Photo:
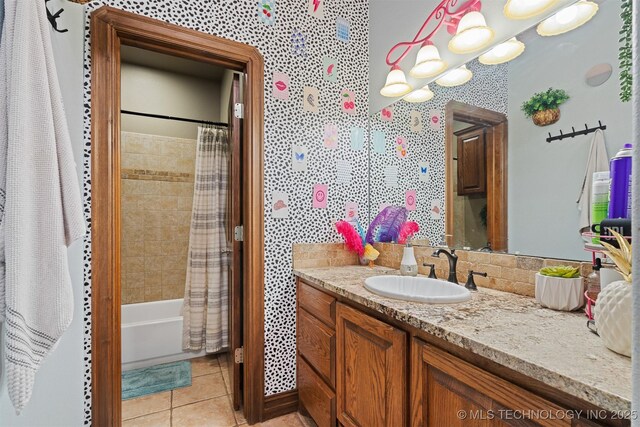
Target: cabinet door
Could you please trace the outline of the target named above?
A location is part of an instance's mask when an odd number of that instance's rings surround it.
[[[485,128],[480,128],[457,135],[457,171],[458,195],[481,194],[486,193],[486,161]]]
[[[336,390],[338,419],[342,425],[349,427],[359,426],[366,427],[400,427],[405,425],[406,413],[406,333],[343,304],[337,304],[337,360],[336,364],[337,378],[337,386]]]
[[[499,426],[571,426],[571,421],[568,417],[561,419],[564,409],[554,404],[439,349],[414,338],[411,353],[411,426],[451,427],[460,426],[470,427]],[[555,418],[546,414],[561,414]]]

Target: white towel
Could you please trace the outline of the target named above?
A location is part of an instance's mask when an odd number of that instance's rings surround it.
[[[599,129],[594,132],[591,144],[585,174],[579,196],[577,200],[578,208],[580,216],[579,221],[579,232],[589,231],[591,225],[591,206],[593,174],[597,172],[609,171],[609,159],[607,154],[604,136],[604,132]]]
[[[79,185],[50,40],[50,25],[46,17],[45,2],[40,0],[5,0],[5,16],[0,49],[0,166],[0,218],[0,320],[5,321],[4,354],[9,397],[18,414],[31,398],[36,371],[70,324],[73,312],[73,299],[67,259],[67,245],[83,235],[85,229]]]

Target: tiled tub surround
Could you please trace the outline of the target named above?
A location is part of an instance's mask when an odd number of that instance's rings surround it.
[[[424,304],[389,299],[372,294],[364,288],[364,280],[368,277],[383,274],[390,269],[384,267],[345,266],[317,268],[295,268],[294,274],[308,282],[382,314],[421,330],[568,394],[610,411],[629,411],[631,398],[631,360],[606,349],[601,340],[586,328],[584,314],[561,312],[542,308],[531,298],[485,288],[473,293],[471,301],[450,305]]]
[[[592,270],[591,263],[498,253],[491,253],[474,251],[456,250],[458,256],[457,273],[459,282],[465,283],[469,270],[487,273],[487,277],[475,276],[475,282],[479,286],[531,297],[535,296],[535,275],[542,267],[558,265],[568,265],[580,268],[582,277],[588,276]],[[414,251],[418,264],[420,274],[428,274],[429,270],[423,263],[435,264],[437,277],[447,279],[449,268],[447,257],[443,256],[439,258],[432,257],[435,247],[415,246]],[[373,246],[381,253],[375,264],[382,266],[398,269],[402,258],[403,249],[402,245],[387,243],[377,243]]]
[[[122,303],[126,304],[182,298],[184,294],[191,212],[192,208],[196,140],[122,132],[122,188],[121,192],[122,210],[121,268],[122,290]]]

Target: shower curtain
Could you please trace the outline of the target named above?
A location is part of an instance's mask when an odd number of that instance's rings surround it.
[[[212,353],[228,347],[228,270],[230,253],[226,236],[229,149],[226,129],[216,126],[202,126],[198,130],[193,206],[190,233],[183,313],[183,350],[200,350],[204,347],[206,352]]]

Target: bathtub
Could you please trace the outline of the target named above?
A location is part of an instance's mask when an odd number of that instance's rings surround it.
[[[198,357],[206,355],[204,351],[182,351],[182,333],[183,319],[181,312],[183,299],[181,299],[122,305],[121,317],[122,321],[122,370],[129,370]]]

